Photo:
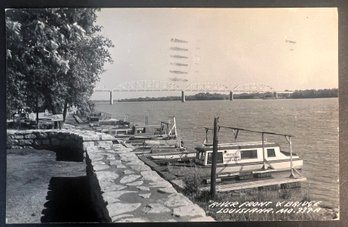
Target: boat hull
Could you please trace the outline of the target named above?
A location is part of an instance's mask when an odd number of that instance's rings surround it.
[[[278,172],[290,170],[290,160],[276,160],[278,161],[274,161],[270,162],[270,161],[266,162],[266,168],[264,168],[264,163],[262,162],[249,163],[237,164],[230,164],[220,165],[218,164],[216,168],[216,173],[219,175],[237,175],[243,172],[250,172],[255,171],[266,170],[264,169],[274,172],[280,171]],[[295,159],[297,160],[293,160],[293,168],[296,169],[302,169],[303,164],[303,160],[299,159]],[[205,173],[206,171],[208,174],[211,169],[211,165],[206,165],[208,166],[199,166],[200,168],[205,169]]]

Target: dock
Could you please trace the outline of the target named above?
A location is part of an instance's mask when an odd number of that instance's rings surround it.
[[[288,188],[288,189],[300,187],[300,183],[306,181],[306,177],[300,176],[293,178],[289,177],[290,173],[286,172],[280,173],[275,173],[269,170],[270,171],[259,171],[262,172],[266,172],[272,175],[265,175],[260,176],[258,171],[253,172],[251,175],[253,177],[246,179],[240,179],[234,175],[217,175],[216,183],[217,181],[216,190],[218,192],[225,192],[242,190],[249,189],[255,189],[267,187]],[[158,160],[151,160],[148,155],[139,155],[138,153],[138,158],[142,161],[149,166],[161,176],[165,179],[170,182],[174,185],[176,189],[181,191],[185,189],[185,184],[182,178],[175,175],[176,174],[169,171],[167,166],[159,165]],[[210,191],[210,177],[204,180],[206,184],[198,188],[199,191]],[[235,180],[230,180],[233,178]]]

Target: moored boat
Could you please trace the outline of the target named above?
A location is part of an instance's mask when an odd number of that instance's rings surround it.
[[[201,146],[196,147],[196,155],[195,162],[200,168],[205,169],[205,173],[213,172],[212,169],[217,174],[223,176],[240,176],[245,175],[258,177],[271,176],[272,173],[290,172],[290,178],[302,177],[300,171],[303,166],[303,160],[296,154],[292,150],[292,135],[271,132],[246,129],[227,126],[221,126],[214,122],[214,129],[209,128],[205,128],[206,132],[205,140]],[[234,137],[234,143],[218,143],[218,133],[221,128],[232,130]],[[251,142],[250,141],[242,142],[236,141],[241,131],[257,134],[261,134],[261,141]],[[265,135],[279,136],[284,137],[288,143],[289,152],[283,150],[279,144],[265,140]],[[209,130],[214,130],[214,139],[213,143],[209,144],[207,135]],[[215,159],[215,167],[213,164],[214,160]],[[216,158],[213,158],[214,153]]]
[[[129,142],[137,146],[152,146],[152,144],[160,143],[162,142],[157,142],[155,141],[168,140],[177,140],[178,136],[177,135],[176,121],[174,116],[170,118],[169,118],[168,122],[164,122],[162,121],[161,120],[160,125],[150,125],[146,124],[141,126],[142,130],[139,134],[137,128],[138,127],[140,126],[133,126],[134,130],[133,134],[129,138]]]
[[[292,154],[292,158],[289,152],[282,151],[279,145],[275,143],[258,141],[259,142],[239,142],[218,144],[217,155],[216,153],[217,167],[216,174],[235,174],[237,175],[243,172],[248,172],[266,170],[270,172],[284,171],[288,171],[292,168],[298,170],[302,169],[303,165],[303,160],[296,154]],[[212,161],[213,145],[211,144],[205,144],[196,148],[196,155],[195,162],[202,167],[211,168]]]

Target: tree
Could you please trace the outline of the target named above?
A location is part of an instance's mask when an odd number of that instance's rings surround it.
[[[36,112],[40,109],[49,109],[53,114],[64,112],[64,120],[68,106],[74,105],[80,107],[86,106],[95,84],[100,78],[105,62],[112,62],[108,48],[113,47],[112,41],[100,35],[101,27],[95,24],[97,16],[97,9],[67,8],[59,9],[12,9],[6,11],[7,47],[7,109],[12,110],[25,106],[29,109]]]
[[[7,73],[8,77],[7,82],[7,94],[6,98],[7,104],[7,115],[11,114],[10,110],[17,109],[21,106],[24,106],[25,94],[24,89],[25,91],[25,80],[24,82],[25,75],[20,72],[23,70],[20,70],[21,64],[20,56],[18,53],[20,48],[19,47],[22,43],[22,37],[20,32],[21,30],[21,24],[17,22],[8,20],[6,22],[7,37],[6,35],[7,43],[7,50],[6,56],[7,60]],[[14,45],[17,43],[19,45]]]

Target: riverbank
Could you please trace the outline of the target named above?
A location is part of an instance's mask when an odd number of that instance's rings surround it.
[[[327,174],[335,168],[331,168],[323,171],[309,171],[310,163],[311,160],[316,157],[307,153],[314,149],[317,153],[321,150],[327,150],[326,146],[336,140],[332,138],[323,144],[320,144],[320,147],[316,147],[317,143],[313,144],[311,142],[311,137],[306,137],[313,134],[306,133],[306,129],[311,127],[306,125],[306,120],[307,114],[310,121],[311,125],[317,125],[316,120],[322,122],[322,116],[329,116],[334,117],[333,113],[330,112],[332,109],[315,108],[316,104],[325,105],[332,108],[336,107],[330,98],[325,100],[318,100],[318,102],[309,103],[305,100],[298,100],[301,102],[296,102],[296,106],[295,111],[296,119],[290,120],[294,125],[299,127],[303,131],[298,131],[294,134],[301,136],[296,136],[296,144],[300,144],[299,149],[301,157],[303,155],[306,161],[306,165],[305,165],[307,173],[305,176],[309,176],[313,174],[312,178],[320,177],[320,174],[325,172]],[[148,106],[148,104],[138,104],[140,109],[148,108],[161,111],[150,112],[152,118],[157,120],[167,118],[168,114],[164,111],[176,112],[175,115],[177,118],[179,132],[185,140],[185,145],[189,145],[190,141],[192,138],[193,133],[190,135],[192,128],[198,128],[205,121],[203,117],[205,112],[201,110],[201,106],[199,102],[193,102],[188,106],[178,102],[177,108],[171,107],[170,104],[163,106],[155,102],[156,106]],[[254,100],[249,102],[234,102],[232,112],[235,113],[231,116],[225,116],[224,119],[237,118],[240,122],[245,124],[250,122],[250,119],[255,119],[258,123],[257,127],[270,127],[267,124],[263,126],[263,122],[274,122],[275,125],[284,125],[284,115],[278,112],[283,110],[284,107],[286,114],[289,114],[290,118],[295,115],[290,111],[294,109],[293,100],[287,100],[279,104],[279,100],[269,101],[267,108],[273,107],[274,111],[278,111],[275,115],[271,112],[267,115],[259,115],[258,111],[262,108],[261,101]],[[206,197],[200,196],[197,192],[196,196],[189,193],[185,195],[197,204],[198,204],[209,214],[217,220],[225,221],[232,220],[257,220],[257,218],[264,217],[259,215],[252,215],[240,217],[232,213],[225,214],[217,213],[219,210],[212,210],[209,206],[209,200],[207,201]],[[222,197],[225,198],[218,201],[238,201],[241,203],[253,199],[253,194],[257,194],[261,198],[269,199],[274,202],[279,201],[288,201],[296,199],[290,197],[284,199],[279,195],[286,196],[286,194],[279,194],[273,195],[269,198],[264,195],[250,191],[250,195],[241,193],[234,197]],[[337,218],[337,213],[338,209],[334,206],[326,206],[323,202],[325,209],[321,209],[324,212],[306,217],[303,216],[297,216],[304,219],[331,220]],[[106,105],[102,107],[108,108],[110,109],[106,112],[113,113],[113,117],[117,116],[115,110],[109,108],[116,107],[119,111],[121,110],[127,112],[127,108],[133,108],[133,106],[129,104],[125,105],[121,104],[113,105]],[[325,186],[326,180],[335,179],[326,177],[321,179],[320,179],[318,187],[326,190],[333,186],[333,183]],[[230,107],[226,105],[219,105],[224,102],[207,102],[204,106],[206,110],[206,105],[210,105],[215,109]],[[310,187],[306,186],[303,188],[311,193],[309,199],[321,200]],[[199,119],[195,114],[186,116],[191,111],[185,111],[185,108],[193,106],[199,114]],[[325,160],[325,164],[332,167],[331,162],[335,161],[334,152],[332,152],[329,159]],[[289,215],[287,214],[280,218],[287,218],[285,217],[292,218],[291,220],[297,220],[296,215]],[[302,111],[307,109],[308,105],[312,106],[311,111],[309,115]],[[295,200],[300,202],[304,199],[309,198],[302,195]],[[278,220],[280,215],[276,217],[266,216],[272,220]],[[334,132],[325,136],[322,141],[326,141],[328,135],[334,135]],[[221,111],[221,113],[227,113],[225,114],[231,113],[231,110]],[[244,201],[239,200],[240,195],[244,195]],[[335,147],[331,146],[329,150],[336,151]],[[282,103],[283,108],[279,109],[274,107],[278,107]],[[331,193],[332,197],[334,197],[339,194]],[[110,163],[104,163],[112,169]],[[315,127],[310,132],[315,134]],[[308,183],[313,187],[315,182]],[[290,104],[291,109],[288,110],[287,105]],[[303,150],[307,147],[310,147],[310,150]],[[246,113],[245,109],[252,109]],[[301,142],[302,138],[304,143],[301,147]],[[48,140],[44,143],[51,142],[53,140]],[[141,115],[140,120],[145,119]],[[158,114],[161,114],[165,117],[158,116]],[[271,117],[272,121],[266,119]],[[262,117],[262,120],[261,120],[256,117]],[[331,120],[334,126],[335,121]],[[321,117],[317,119],[317,114]],[[210,120],[209,116],[205,119]],[[317,134],[318,137],[323,134]],[[238,115],[238,113],[242,113],[242,115]],[[184,117],[180,116],[184,113]],[[318,142],[322,140],[314,140]],[[90,131],[93,135],[95,133]],[[245,108],[244,105],[248,105]],[[276,128],[274,131],[278,131]],[[322,165],[323,168],[326,165]],[[122,171],[120,174],[124,174]],[[321,111],[316,111],[318,109]]]
[[[45,145],[58,145],[60,141],[50,137],[54,135],[66,142],[70,141],[76,145],[82,142],[77,138],[72,140],[67,137],[70,133],[77,136],[79,129],[73,129],[64,137],[64,130],[53,130],[11,131],[9,141],[14,142],[16,146],[23,145],[25,149],[8,149],[8,184],[7,219],[8,223],[35,223],[39,220],[49,222],[57,218],[56,211],[52,212],[57,204],[45,200],[45,195],[51,194],[54,179],[68,178],[73,181],[86,179],[86,186],[94,185],[92,191],[99,187],[101,194],[94,192],[84,192],[97,195],[99,201],[93,201],[99,205],[106,204],[106,221],[119,222],[186,221],[213,221],[206,214],[219,221],[253,221],[276,220],[334,220],[338,218],[338,209],[326,206],[322,203],[306,213],[297,213],[298,209],[289,213],[279,213],[279,207],[274,207],[277,202],[285,203],[289,201],[311,201],[308,191],[304,193],[296,189],[273,190],[269,188],[265,190],[248,190],[226,193],[219,193],[212,201],[206,192],[197,191],[199,179],[196,169],[184,170],[186,177],[184,181],[186,185],[182,191],[183,195],[177,192],[167,180],[162,178],[141,161],[132,151],[133,148],[127,148],[120,144],[113,144],[110,140],[112,136],[91,131],[81,132],[87,143],[83,146],[86,152],[87,163],[83,162],[68,162],[54,160],[59,156],[52,151],[44,150],[28,149],[31,143]],[[257,213],[245,213],[228,208],[212,206],[213,203],[235,202],[242,204],[249,201],[256,202],[271,202],[272,206],[267,207],[275,212],[261,215]],[[97,222],[101,220],[98,212],[91,207],[89,211],[80,210],[82,214],[86,212],[95,212]],[[45,212],[43,217],[40,216],[40,210],[44,207]],[[25,213],[20,218],[16,218],[19,211]],[[91,183],[90,177],[95,177],[97,183]],[[106,143],[98,140],[103,138],[110,141]],[[28,207],[21,201],[30,201]],[[71,220],[84,221],[73,216]],[[119,207],[125,207],[125,211],[120,211]],[[85,215],[76,215],[81,218]],[[95,143],[93,139],[100,142]],[[16,191],[15,188],[22,188]]]

